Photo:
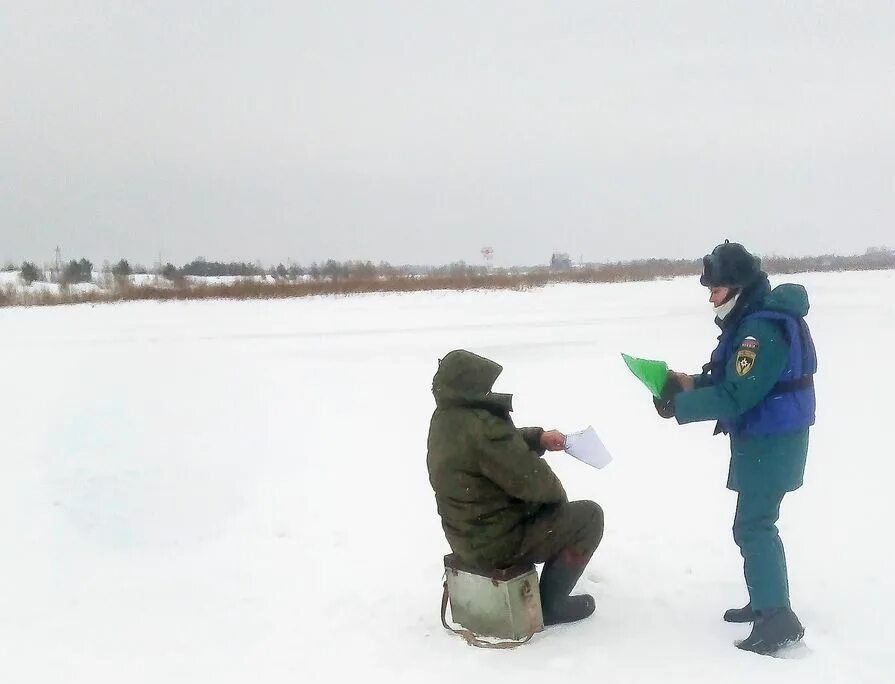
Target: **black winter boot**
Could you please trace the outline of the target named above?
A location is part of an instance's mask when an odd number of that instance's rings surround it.
[[[788,608],[775,608],[758,611],[751,634],[746,639],[736,644],[738,648],[764,655],[772,655],[785,645],[799,641],[804,635],[804,628],[792,610]]]
[[[757,617],[750,604],[748,604],[742,608],[736,609],[730,609],[725,612],[723,616],[723,621],[731,623],[741,623],[754,622]]]
[[[540,578],[540,591],[544,621],[546,626],[578,621],[591,615],[595,609],[595,600],[588,594],[568,596],[583,572],[586,563],[578,564],[562,553],[561,555],[546,562]]]

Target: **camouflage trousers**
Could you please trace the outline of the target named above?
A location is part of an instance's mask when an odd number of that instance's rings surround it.
[[[523,563],[543,563],[563,555],[576,565],[585,565],[593,554],[602,539],[604,524],[603,509],[593,501],[582,500],[545,505],[524,524],[524,533],[519,549],[513,558],[508,560],[508,565]]]

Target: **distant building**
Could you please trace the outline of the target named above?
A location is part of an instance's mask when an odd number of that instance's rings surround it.
[[[570,270],[572,267],[572,261],[567,253],[554,252],[551,257],[550,264],[550,270]]]

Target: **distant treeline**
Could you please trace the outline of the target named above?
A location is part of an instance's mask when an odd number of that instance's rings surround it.
[[[683,260],[653,259],[600,263],[571,264],[560,267],[540,266],[524,266],[508,268],[495,268],[480,264],[469,264],[463,261],[437,266],[404,265],[394,266],[387,262],[355,261],[341,262],[334,260],[304,266],[293,264],[265,268],[260,265],[241,262],[213,262],[197,259],[179,268],[167,263],[161,274],[171,278],[190,276],[203,277],[219,276],[246,277],[269,276],[281,280],[320,280],[333,281],[401,277],[455,278],[505,275],[546,274],[550,280],[565,281],[600,282],[637,281],[701,274],[702,264],[701,259]],[[767,256],[763,258],[763,268],[769,273],[787,273],[882,269],[895,268],[895,250],[880,247],[868,249],[864,254],[847,256],[831,255],[796,257]]]
[[[335,281],[403,277],[452,278],[535,274],[546,274],[550,280],[561,281],[600,282],[635,281],[693,275],[701,272],[701,260],[648,259],[618,262],[570,264],[503,268],[495,268],[461,261],[439,266],[392,265],[387,262],[329,260],[304,266],[293,263],[266,267],[259,263],[209,261],[201,257],[179,267],[169,263],[151,270],[139,265],[132,267],[125,258],[114,264],[106,263],[98,272],[121,280],[135,274],[154,273],[172,281],[193,277],[198,278],[216,277],[253,278],[268,276],[277,280],[316,280]],[[762,265],[769,274],[882,269],[895,268],[895,250],[884,247],[872,247],[862,254],[849,256],[829,255],[799,257],[763,256]],[[68,262],[59,268],[40,267],[30,261],[17,266],[8,263],[4,270],[11,271],[19,270],[24,281],[29,284],[35,281],[47,280],[65,285],[93,281],[95,268],[90,260],[84,258]]]
[[[0,305],[47,305],[67,303],[139,300],[204,299],[213,298],[236,299],[298,297],[313,295],[344,295],[368,292],[398,292],[432,290],[494,289],[528,289],[561,282],[629,282],[698,275],[702,267],[701,260],[648,259],[622,262],[574,264],[553,260],[553,266],[494,268],[457,262],[441,266],[393,266],[385,262],[355,261],[339,262],[332,260],[304,267],[294,264],[266,268],[257,263],[208,261],[199,257],[180,267],[169,264],[151,271],[122,259],[114,265],[106,262],[97,273],[88,259],[73,260],[57,268],[39,268],[29,261],[18,267],[9,264],[4,270],[18,271],[25,285],[47,280],[54,285],[22,291],[9,284],[0,290]],[[895,269],[895,250],[882,247],[868,249],[864,254],[848,256],[829,255],[809,257],[763,256],[763,267],[769,274]],[[139,280],[132,276],[152,273],[150,277]],[[84,287],[72,288],[77,283],[90,283]]]

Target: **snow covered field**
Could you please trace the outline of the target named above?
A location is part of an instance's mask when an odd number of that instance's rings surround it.
[[[716,334],[705,292],[694,278],[657,283],[553,286],[532,292],[427,293],[268,301],[152,303],[0,310],[3,386],[0,533],[5,549],[0,567],[0,682],[81,683],[376,682],[807,682],[892,682],[895,665],[889,630],[895,609],[892,538],[891,350],[895,339],[895,272],[774,277],[807,285],[819,358],[818,409],[804,488],[784,499],[780,528],[788,556],[794,607],[807,629],[805,643],[786,658],[763,658],[732,647],[749,629],[721,622],[722,610],[745,603],[740,556],[730,537],[735,495],[725,489],[727,443],[704,424],[682,428],[656,417],[647,393],[626,370],[618,353],[665,359],[676,369],[696,371],[707,358]],[[548,630],[513,652],[470,648],[440,627],[441,557],[447,552],[425,471],[425,438],[433,403],[429,389],[438,357],[462,346],[505,364],[496,389],[516,393],[515,423],[572,431],[593,424],[616,459],[606,470],[595,471],[561,453],[547,456],[573,498],[595,498],[606,510],[606,536],[579,586],[597,597],[597,615],[580,624]]]

